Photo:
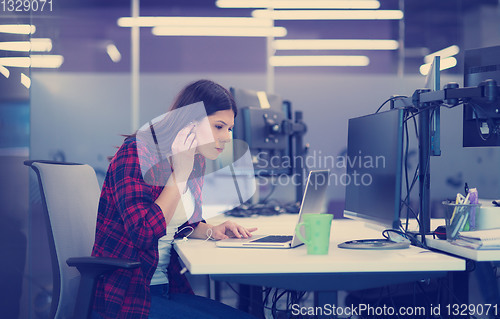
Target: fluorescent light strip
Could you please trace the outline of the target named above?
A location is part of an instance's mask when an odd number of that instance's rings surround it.
[[[450,69],[451,68],[456,66],[457,62],[456,58],[452,57],[448,57],[440,60],[440,70]],[[431,65],[431,63],[427,63],[420,66],[420,73],[423,75],[427,75],[429,72]]]
[[[275,9],[378,9],[380,6],[380,2],[375,0],[350,0],[346,1],[338,0],[311,0],[305,1],[273,0],[216,0],[216,6],[220,8],[269,8],[271,7]]]
[[[29,41],[18,41],[14,42],[0,42],[0,50],[5,51],[6,51],[29,52],[31,47],[31,46]]]
[[[318,55],[314,56],[274,56],[270,57],[269,61],[270,65],[277,67],[284,66],[365,66],[369,65],[369,58],[366,56],[333,56]]]
[[[282,40],[277,40],[273,41],[273,48],[276,50],[397,50],[399,47],[399,42],[395,40],[381,40],[369,39],[365,40],[361,39],[304,39],[289,39],[291,40],[284,39]]]
[[[224,27],[202,28],[195,27],[191,28],[187,27],[181,27],[177,28],[173,27],[155,27],[151,30],[153,34],[159,36],[220,36],[243,37],[279,37],[286,36],[287,31],[284,27],[262,28],[238,28]]]
[[[247,17],[140,17],[136,18],[128,17],[122,17],[118,19],[117,24],[121,27],[131,27],[135,26],[144,27],[167,26],[181,26],[192,27],[196,26],[211,27],[271,27],[273,22],[268,19],[263,19]]]
[[[106,51],[111,60],[115,63],[117,63],[121,61],[121,54],[117,48],[114,44],[108,44],[106,48]]]
[[[23,73],[21,73],[21,84],[25,86],[25,87],[29,89],[31,85],[31,79]]]
[[[252,16],[256,18],[265,18],[277,20],[399,20],[403,18],[403,12],[400,10],[271,10],[261,10],[259,9],[252,12]]]
[[[456,45],[452,45],[452,46],[446,48],[435,52],[424,57],[424,62],[427,63],[432,63],[433,60],[435,56],[439,56],[442,58],[450,57],[455,55],[459,53],[460,52],[460,48]]]
[[[62,64],[64,60],[64,59],[62,55],[31,55],[31,67],[34,68],[59,68]]]
[[[0,50],[6,51],[27,52],[50,52],[52,49],[52,43],[51,39],[47,38],[36,38],[29,41],[18,41],[4,42],[0,42]]]
[[[15,24],[11,24],[13,25],[0,25],[0,33],[22,34],[27,34],[25,35],[34,34],[36,30],[36,27],[33,25]]]
[[[17,67],[30,68],[28,67],[37,68],[58,68],[62,65],[63,61],[63,56],[59,55],[33,55],[30,57],[4,57],[0,58],[0,65],[12,67]]]
[[[30,41],[31,48],[31,52],[50,52],[52,49],[52,40],[49,38],[31,38]]]
[[[7,78],[9,78],[10,74],[10,71],[6,68],[4,66],[0,65],[0,73],[6,77]]]
[[[1,58],[0,59],[0,65],[11,67],[20,67],[29,68],[30,66],[30,58],[28,57],[3,57]]]

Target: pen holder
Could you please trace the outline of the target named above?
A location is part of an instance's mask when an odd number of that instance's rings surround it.
[[[454,241],[458,236],[460,232],[476,230],[476,213],[481,205],[482,204],[456,204],[452,202],[445,201],[441,203],[445,206],[446,235],[447,241]]]

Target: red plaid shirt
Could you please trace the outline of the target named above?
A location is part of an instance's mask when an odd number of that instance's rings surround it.
[[[95,242],[92,255],[98,256],[122,258],[141,262],[141,267],[133,270],[117,270],[99,280],[97,285],[93,309],[105,318],[148,318],[151,299],[149,284],[158,263],[158,239],[166,234],[166,224],[163,213],[158,205],[154,202],[163,190],[163,186],[153,186],[145,182],[142,176],[135,138],[127,138],[111,161],[102,189],[98,211]],[[201,193],[205,163],[204,158],[200,155],[195,155],[195,164],[188,185],[192,192],[195,200],[195,210],[190,220],[180,227],[189,226],[196,227],[202,219],[201,204]],[[170,292],[193,293],[185,276],[180,274],[181,266],[177,255],[173,249],[168,270]],[[166,180],[170,174],[170,169],[159,164],[154,171],[161,171],[163,176],[162,180]],[[176,237],[188,234],[191,228],[187,228],[181,233],[177,233]],[[139,150],[142,157],[146,151]],[[168,164],[165,160],[163,165]]]

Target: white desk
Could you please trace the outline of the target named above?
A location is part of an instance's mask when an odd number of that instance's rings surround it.
[[[322,256],[307,255],[306,249],[304,245],[291,249],[218,248],[213,241],[191,240],[186,242],[175,241],[175,249],[191,274],[208,274],[215,280],[232,282],[242,284],[303,291],[315,291],[316,306],[337,303],[337,290],[355,290],[379,287],[394,284],[417,281],[422,279],[446,276],[450,271],[462,273],[465,269],[465,260],[415,247],[399,250],[351,250],[338,248],[337,244],[348,240],[374,238],[381,238],[380,232],[367,228],[363,222],[348,220],[333,220],[329,254]],[[246,227],[259,226],[258,234],[291,234],[298,216],[294,215],[251,218],[230,218],[236,222]],[[209,222],[214,224],[226,219],[219,217]]]
[[[305,245],[290,249],[217,248],[213,241],[191,240],[186,242],[176,241],[175,246],[179,255],[189,271],[193,274],[266,274],[301,273],[331,273],[390,272],[461,271],[465,270],[465,264],[463,260],[412,246],[408,249],[396,250],[359,250],[341,249],[336,246],[341,242],[354,239],[381,238],[380,232],[367,228],[362,222],[350,220],[334,220],[332,224],[330,247],[328,255],[321,256],[307,255]],[[260,228],[255,234],[292,234],[297,215],[283,215],[256,218],[231,218],[236,222],[247,227],[256,226]],[[217,217],[217,221],[208,221],[214,223],[224,219]]]

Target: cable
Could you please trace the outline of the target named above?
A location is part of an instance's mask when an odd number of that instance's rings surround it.
[[[408,120],[412,118],[415,120],[415,116],[416,116],[427,110],[431,110],[431,114],[430,115],[429,120],[431,120],[435,114],[436,107],[437,108],[439,108],[441,104],[436,103],[432,103],[425,107],[419,109],[419,111],[414,113],[410,116],[409,116],[404,119],[404,123],[407,123]],[[423,181],[420,182],[424,183],[424,186],[427,181],[427,174],[430,164],[430,155],[431,157],[430,151],[426,159],[426,166],[423,173]],[[422,242],[423,245],[426,246],[425,239],[424,228],[423,230],[422,223],[423,221],[416,219],[419,223],[419,227],[421,232]],[[406,206],[406,202],[410,195],[411,194],[407,193],[407,197],[404,202]],[[420,164],[418,168],[419,174],[421,169]],[[420,198],[423,195],[419,193]],[[431,133],[430,131],[429,131],[429,137]],[[407,207],[411,207],[408,204]],[[430,130],[431,129],[429,126],[429,130]]]
[[[392,233],[396,234],[409,241],[413,245],[419,247],[423,247],[421,243],[418,240],[413,234],[398,230],[392,229],[387,229],[382,232],[382,236],[387,239],[394,241],[398,242],[399,241],[395,240],[395,236],[391,237],[390,233]]]
[[[430,165],[431,152],[428,152],[426,160],[426,166],[422,176],[423,176],[423,180],[422,182],[424,186],[427,182],[428,174],[427,175]],[[420,225],[420,233],[423,246],[426,247],[426,242],[425,231],[424,227],[421,227],[424,225]],[[432,119],[435,114],[435,108],[432,108],[430,116],[429,115],[429,120],[433,120]],[[428,131],[429,137],[431,134],[431,128],[429,125],[429,133]],[[418,213],[422,214],[422,207],[420,207],[420,212]],[[422,224],[426,221],[422,220],[420,221]],[[420,192],[419,196],[422,197],[422,195]]]
[[[260,203],[266,203],[270,197],[274,192],[276,188],[276,184],[273,183],[272,186],[271,190],[269,192],[266,196],[266,197],[261,200]]]
[[[413,118],[418,115],[425,111],[434,109],[440,106],[438,103],[438,105],[434,104],[430,104],[432,105],[423,108],[419,108],[417,112],[411,112],[414,113],[405,120],[406,121]]]
[[[189,236],[191,236],[194,231],[194,228],[191,226],[186,226],[176,232],[176,236],[177,234],[181,234],[182,231],[184,231],[184,229],[189,228],[191,229],[191,231],[188,235],[184,236],[183,235],[183,240],[185,240],[186,241]]]
[[[403,207],[407,206],[406,222],[406,226],[403,230],[404,232],[408,232],[409,219],[410,215],[409,213],[411,210],[418,224],[420,228],[422,226],[417,214],[413,210],[410,205],[411,193],[415,184],[418,179],[418,172],[419,164],[417,164],[417,168],[415,170],[411,184],[409,183],[408,170],[409,143],[409,138],[408,123],[406,119],[412,111],[410,109],[405,112],[404,117],[405,119],[403,124],[404,126],[406,142],[405,155],[405,174],[406,192],[406,196],[401,202],[399,213],[401,217]],[[417,126],[416,123],[414,123],[416,130]]]
[[[487,136],[485,138],[484,135],[481,131],[481,125],[479,121],[479,115],[476,109],[476,108],[483,112],[485,112],[484,111],[481,106],[478,105],[474,103],[469,103],[469,104],[472,108],[473,112],[475,116],[477,131],[478,129],[478,134],[483,141],[487,141],[491,136],[491,132],[488,132]],[[489,118],[487,121],[490,126],[493,127],[493,125],[491,125],[491,121]]]
[[[262,305],[257,301],[256,301],[253,299],[246,296],[241,295],[229,282],[225,282],[228,287],[239,297],[237,298],[243,299],[247,301],[255,306],[259,307]],[[263,299],[263,308],[266,309],[270,310],[270,308],[268,307],[266,307],[266,300],[268,297],[272,288],[267,287],[263,287],[265,288],[261,291],[266,294],[266,295],[265,299]]]
[[[382,103],[378,109],[377,109],[375,113],[378,113],[386,103],[399,99],[408,98],[407,96],[399,95],[395,96],[394,96],[388,99]]]
[[[419,163],[416,169],[410,186],[409,184],[408,173],[407,168],[408,170],[409,141],[408,126],[408,120],[413,119],[415,128],[415,132],[418,139],[418,133],[416,120],[416,116],[427,110],[431,110],[430,119],[432,119],[435,115],[435,110],[441,105],[434,103],[415,112],[411,109],[409,109],[404,118],[404,125],[406,141],[405,158],[405,171],[406,191],[407,193],[405,199],[401,201],[400,210],[400,217],[403,207],[407,206],[406,227],[402,230],[406,233],[408,232],[409,218],[409,212],[413,213],[421,231],[422,243],[418,245],[426,249],[425,236],[422,232],[424,231],[422,221],[417,213],[411,208],[410,203],[411,193],[421,172],[420,164]],[[427,183],[427,173],[429,169],[431,153],[429,153],[426,158],[426,164],[423,173],[423,179],[422,183]],[[422,194],[418,195],[422,197]]]
[[[409,144],[409,139],[408,124],[405,120],[404,122],[404,126],[406,142],[405,153],[405,166],[404,164],[405,170],[405,181],[406,185],[407,197],[408,202],[405,203],[409,206],[409,200],[410,196],[408,195],[410,192],[409,186],[408,171],[408,164]],[[407,208],[406,225],[406,231],[408,228],[409,219],[408,216],[408,210]],[[399,212],[399,216],[401,216],[402,209],[403,205],[401,205],[400,208]],[[409,112],[405,112],[403,117],[406,117],[408,113]]]

